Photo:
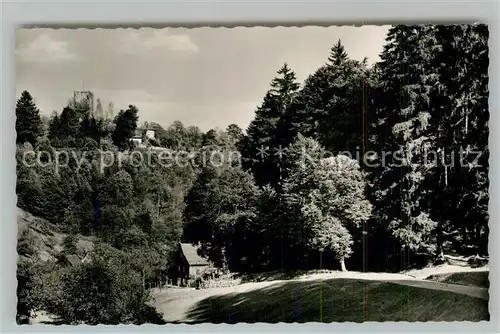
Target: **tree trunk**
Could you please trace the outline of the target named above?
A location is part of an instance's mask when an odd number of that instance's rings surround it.
[[[226,248],[227,247],[223,246],[221,248],[221,257],[223,262],[222,265],[224,271],[227,272],[229,266],[226,252]]]
[[[444,258],[443,249],[443,236],[442,223],[439,222],[437,228],[436,243],[437,241],[437,252],[436,250],[437,259],[441,260]]]
[[[345,259],[346,258],[342,257],[339,259],[341,267],[341,271],[343,272],[347,271],[345,264]]]
[[[476,247],[478,250],[479,253],[481,249],[481,227],[478,223],[475,228],[475,237]]]

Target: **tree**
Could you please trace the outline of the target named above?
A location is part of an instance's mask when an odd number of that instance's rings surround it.
[[[65,107],[59,116],[55,113],[52,117],[49,126],[49,134],[48,136],[51,142],[51,145],[55,147],[72,147],[76,146],[79,138],[80,132],[79,134],[80,121],[77,112],[69,107]]]
[[[233,143],[235,144],[239,142],[243,137],[243,132],[241,128],[237,125],[235,124],[231,124],[226,128],[226,132],[232,140]]]
[[[445,236],[460,230],[464,233],[461,239],[467,239],[467,229],[487,235],[485,207],[487,201],[486,158],[478,169],[467,164],[472,160],[468,154],[473,147],[483,152],[482,157],[487,157],[487,80],[487,30],[480,26],[436,26],[426,25],[422,26],[396,26],[389,30],[386,44],[377,68],[380,79],[380,89],[377,93],[375,114],[377,123],[375,144],[380,152],[392,153],[379,163],[380,168],[373,172],[374,198],[377,203],[377,220],[387,225],[392,235],[396,237],[403,250],[428,256],[443,254],[443,245]],[[463,219],[470,214],[473,219]],[[470,224],[471,220],[479,224]]]
[[[98,98],[97,97],[96,104],[95,113],[95,117],[100,119],[104,118],[104,114],[102,104],[100,99]]]
[[[86,95],[82,98],[76,98],[76,96],[70,99],[69,100],[67,104],[67,108],[71,109],[76,113],[77,117],[77,119],[81,120],[88,116],[93,110],[93,102],[92,98],[93,94],[91,93],[90,92],[90,96]]]
[[[247,134],[240,146],[243,159],[243,164],[246,169],[250,169],[254,175],[256,182],[260,185],[270,184],[274,187],[279,183],[281,170],[279,166],[281,157],[275,153],[286,147],[286,143],[291,141],[289,134],[288,110],[300,85],[296,81],[296,76],[286,63],[277,72],[278,75],[271,81],[271,89],[267,92],[261,105],[257,108],[255,118],[250,124],[247,130]]]
[[[68,253],[68,254],[72,254],[76,253],[77,249],[77,244],[78,240],[76,236],[72,234],[68,235],[68,237],[67,235],[63,241],[64,251]]]
[[[316,155],[312,152],[307,161],[300,162],[293,167],[284,181],[283,189],[286,214],[289,218],[291,226],[287,227],[296,235],[291,239],[297,242],[304,242],[307,247],[321,251],[328,249],[333,251],[340,263],[342,270],[345,270],[345,259],[351,255],[353,242],[351,235],[359,226],[370,218],[371,212],[371,205],[366,199],[366,184],[358,163],[354,160],[342,155],[326,158],[311,158]],[[306,138],[299,138],[299,142],[307,144],[311,147],[319,147],[317,143]]]
[[[240,247],[246,250],[246,255],[250,263],[247,264],[245,270],[256,272],[277,269],[282,269],[283,258],[282,239],[281,240],[282,233],[280,217],[280,198],[275,190],[267,184],[260,190],[256,203],[256,213],[257,217],[245,232],[245,246]]]
[[[329,151],[335,154],[349,152],[351,157],[357,157],[361,148],[365,145],[365,138],[369,125],[372,121],[370,114],[366,111],[371,105],[370,94],[375,83],[371,72],[365,63],[350,59],[345,51],[344,47],[339,40],[337,44],[332,47],[331,54],[327,63],[318,69],[306,79],[290,108],[289,117],[292,130],[292,138],[298,133],[315,139]]]
[[[238,247],[238,241],[233,239],[235,231],[254,217],[254,207],[258,189],[255,185],[252,176],[238,168],[226,168],[219,170],[209,167],[205,167],[189,192],[186,199],[185,217],[189,225],[184,232],[184,240],[194,242],[201,242],[203,251],[218,265],[226,263],[228,254],[226,251],[235,254]]]
[[[374,182],[378,221],[386,226],[390,234],[397,239],[401,250],[410,254],[431,255],[435,253],[435,231],[437,224],[432,218],[429,209],[424,206],[426,196],[425,181],[433,172],[432,163],[428,161],[427,151],[437,148],[434,145],[437,133],[433,124],[434,104],[430,99],[430,93],[439,83],[436,76],[436,69],[431,66],[431,60],[434,55],[432,50],[435,44],[433,26],[395,26],[388,31],[387,44],[382,52],[379,66],[380,76],[380,93],[377,97],[376,110],[378,140],[380,153],[387,153],[380,162]]]
[[[106,118],[111,120],[114,119],[114,106],[112,102],[110,101],[107,108],[106,113]]]
[[[110,177],[105,181],[101,190],[101,194],[100,198],[103,205],[104,204],[117,205],[123,207],[127,207],[131,200],[133,196],[134,189],[132,176],[125,170],[121,169]]]
[[[33,98],[28,91],[24,90],[22,93],[16,104],[16,130],[17,134],[16,143],[21,144],[25,142],[30,142],[34,147],[37,143],[38,137],[41,133],[42,127],[38,108],[37,108]]]
[[[18,263],[16,272],[17,284],[17,306],[16,321],[18,325],[29,324],[29,320],[32,315],[32,313],[40,310],[43,304],[44,298],[42,275],[43,271],[40,264],[38,264],[32,259],[21,256]]]
[[[469,247],[482,254],[487,254],[487,241],[489,232],[487,207],[489,198],[488,191],[489,182],[488,175],[489,163],[488,136],[489,132],[488,125],[489,114],[488,109],[488,28],[484,25],[440,25],[434,30],[436,40],[440,47],[433,54],[432,64],[439,76],[440,86],[432,91],[431,104],[437,116],[433,123],[438,134],[434,146],[440,149],[440,157],[447,164],[435,169],[433,177],[429,178],[427,186],[431,184],[439,185],[437,193],[440,205],[433,205],[437,200],[427,202],[432,215],[440,222],[438,230],[438,249],[444,241],[443,233],[449,234],[458,231],[462,251]],[[458,67],[450,67],[454,63]]]
[[[104,324],[142,324],[147,323],[164,324],[161,315],[157,314],[153,307],[148,305],[149,299],[149,293],[144,289],[140,275],[137,271],[133,270],[125,254],[104,245],[96,244],[89,263],[83,263],[76,266],[59,270],[56,280],[58,284],[46,302],[46,310],[59,317],[62,323],[71,325],[83,323],[91,325]]]
[[[130,140],[134,135],[137,128],[138,114],[138,108],[130,104],[128,109],[124,111],[122,110],[116,117],[114,121],[116,127],[112,135],[112,139],[114,143],[118,148],[122,150],[129,149],[131,146]]]
[[[87,114],[81,123],[79,132],[81,136],[85,138],[89,138],[93,139],[96,143],[100,143],[101,139],[107,135],[107,129],[105,128],[105,124],[102,118],[94,117],[93,115]]]
[[[337,43],[331,48],[331,52],[329,58],[328,56],[328,60],[331,64],[335,65],[339,65],[344,62],[348,60],[348,55],[343,45],[342,44],[340,38]]]
[[[205,146],[216,146],[219,144],[217,139],[217,131],[214,129],[210,129],[210,130],[206,132],[203,136],[202,145]]]

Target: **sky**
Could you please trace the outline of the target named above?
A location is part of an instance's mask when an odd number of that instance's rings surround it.
[[[132,29],[19,29],[16,34],[16,94],[18,98],[23,90],[28,90],[35,99],[42,115],[49,115],[54,111],[61,111],[76,90],[91,90],[101,101],[105,110],[111,100],[116,113],[130,104],[136,105],[139,110],[139,122],[156,122],[167,128],[174,120],[180,120],[186,125],[198,125],[204,132],[216,127],[223,129],[233,122],[246,130],[278,69],[286,62],[296,74],[299,83],[326,62],[331,48],[340,38],[351,58],[361,60],[366,56],[371,64],[378,60],[389,26],[345,27],[306,27],[196,28],[188,29],[178,28],[154,29],[150,28]]]

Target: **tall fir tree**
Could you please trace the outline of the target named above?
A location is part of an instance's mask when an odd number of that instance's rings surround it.
[[[440,85],[434,96],[438,97],[440,111],[436,126],[438,134],[436,144],[446,165],[439,168],[430,182],[441,185],[441,190],[438,195],[439,201],[442,205],[429,205],[443,226],[440,230],[440,243],[444,242],[443,233],[452,234],[458,230],[462,247],[471,246],[480,253],[487,254],[488,226],[488,171],[489,165],[488,136],[489,132],[488,125],[489,114],[488,109],[488,28],[484,25],[445,25],[437,27],[436,38],[440,40],[441,48],[435,60],[436,64],[447,64],[451,66],[439,66]]]
[[[38,137],[40,134],[42,127],[38,108],[37,108],[33,98],[29,92],[25,90],[22,93],[16,104],[16,125],[15,125],[17,134],[16,143],[21,144],[28,142],[34,147],[37,143]]]
[[[348,60],[348,55],[343,45],[342,44],[340,38],[337,43],[331,48],[331,52],[329,58],[328,56],[328,60],[331,64],[335,65],[339,65]]]
[[[100,119],[104,118],[104,113],[101,101],[99,98],[97,98],[96,103],[95,113],[95,117]]]
[[[412,254],[434,254],[436,245],[435,236],[436,222],[432,219],[428,208],[423,205],[427,193],[424,186],[426,180],[433,172],[433,162],[428,160],[427,150],[434,148],[436,131],[430,119],[434,116],[430,101],[430,91],[437,82],[436,69],[431,67],[432,49],[435,43],[433,26],[397,26],[390,29],[379,66],[381,78],[380,86],[381,92],[378,97],[376,114],[378,127],[378,152],[380,156],[379,167],[375,181],[378,222],[386,226],[388,233],[397,239],[400,249],[403,253],[403,266],[407,266]]]
[[[73,147],[77,144],[79,137],[79,132],[80,122],[78,114],[73,109],[69,107],[65,107],[60,115],[54,114],[50,121],[49,128],[49,132],[48,136],[50,140],[52,146],[57,147]]]
[[[369,96],[374,86],[374,77],[370,78],[370,71],[365,62],[360,62],[349,58],[342,44],[339,40],[332,48],[327,63],[318,69],[306,79],[303,87],[292,105],[290,115],[295,133],[299,132],[303,135],[317,139],[328,151],[334,154],[341,152],[349,153],[353,159],[357,157],[363,144],[363,128],[371,121],[363,111],[371,104]]]
[[[106,118],[112,120],[114,119],[114,106],[112,102],[109,102],[106,112]]]
[[[377,204],[376,219],[386,225],[388,232],[394,236],[404,250],[440,255],[449,242],[464,244],[470,236],[474,245],[484,253],[488,231],[487,203],[488,199],[488,157],[487,140],[488,132],[487,43],[488,33],[484,26],[457,25],[441,26],[424,25],[420,26],[397,26],[390,29],[385,47],[378,68],[381,77],[376,112],[377,124],[375,146],[380,154],[379,167],[373,174],[374,196]],[[479,151],[482,155],[475,166],[472,162],[477,155],[473,150]],[[446,237],[462,231],[460,239]]]
[[[246,137],[242,140],[241,147],[244,167],[251,169],[255,177],[256,181],[259,185],[271,184],[273,187],[279,185],[281,169],[280,166],[281,155],[282,151],[291,140],[290,135],[289,108],[293,101],[300,86],[296,81],[296,76],[286,63],[277,72],[278,75],[271,82],[271,89],[267,92],[261,105],[257,108],[255,118],[250,124],[248,128]]]

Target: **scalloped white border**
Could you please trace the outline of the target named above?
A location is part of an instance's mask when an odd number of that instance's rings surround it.
[[[500,179],[500,168],[498,164],[500,145],[500,133],[494,130],[496,124],[500,121],[498,100],[499,95],[498,66],[499,55],[498,43],[500,39],[498,18],[499,4],[495,1],[484,2],[442,1],[437,2],[419,1],[340,1],[336,2],[288,1],[253,1],[212,2],[206,1],[166,3],[158,2],[127,1],[123,3],[116,1],[94,1],[85,2],[67,1],[44,2],[40,1],[2,3],[2,54],[0,70],[2,74],[2,110],[0,123],[2,138],[2,158],[0,166],[2,178],[0,203],[2,216],[1,233],[2,261],[1,320],[2,332],[103,332],[177,332],[182,333],[229,332],[303,332],[307,333],[334,332],[448,332],[500,332],[498,300],[498,244],[500,209],[497,192]],[[171,325],[69,326],[57,326],[43,325],[19,326],[15,324],[17,280],[15,276],[17,231],[15,202],[15,116],[14,112],[15,100],[14,32],[16,27],[87,28],[149,27],[153,28],[172,27],[215,27],[256,26],[275,27],[280,26],[375,25],[397,23],[467,23],[479,22],[488,24],[490,31],[490,153],[490,234],[490,322],[472,323],[468,322],[428,323],[389,322],[344,323],[322,324],[318,323],[296,324],[253,324],[217,325],[213,324],[193,325]]]

